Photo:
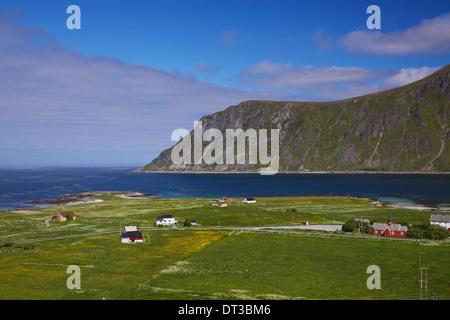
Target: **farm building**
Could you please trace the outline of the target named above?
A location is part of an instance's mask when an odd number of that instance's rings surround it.
[[[388,222],[386,223],[374,223],[373,225],[374,231],[373,235],[379,235],[395,237],[406,237],[406,233],[408,229],[408,227],[407,226],[403,226],[399,224],[393,224],[392,221],[390,213],[389,215]]]
[[[256,200],[254,198],[250,197],[248,198],[246,198],[241,202],[246,203],[256,203]]]
[[[430,224],[436,224],[446,228],[450,231],[450,215],[438,214],[432,214],[430,218]]]
[[[57,221],[59,220],[60,221],[74,220],[76,219],[76,215],[75,212],[59,212],[57,215],[52,217],[52,220]]]
[[[155,220],[156,224],[156,226],[167,226],[171,225],[176,224],[176,222],[172,215],[162,215],[161,218]]]
[[[218,202],[230,202],[234,201],[230,198],[226,197],[222,197],[219,199],[213,199],[213,201]]]
[[[226,207],[227,206],[227,202],[223,201],[220,201],[216,204],[220,207]]]
[[[223,207],[227,207],[227,202],[223,201],[217,201],[217,203],[210,204],[213,206]]]
[[[368,219],[362,218],[355,218],[354,220],[355,222],[359,222],[361,224],[367,223],[370,224],[370,221]]]
[[[136,227],[137,226],[126,226],[125,228],[124,226],[124,231],[125,232],[121,233],[121,239],[122,243],[126,243],[143,242],[143,237],[142,232],[138,231]]]

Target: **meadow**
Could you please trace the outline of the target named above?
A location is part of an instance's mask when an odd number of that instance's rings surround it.
[[[259,198],[255,204],[243,204],[240,199],[235,199],[223,208],[211,206],[211,199],[169,199],[155,198],[135,199],[119,198],[111,193],[97,197],[104,202],[49,207],[32,209],[33,214],[23,214],[5,211],[0,212],[0,299],[328,299],[417,299],[419,295],[418,252],[425,252],[428,271],[429,288],[441,298],[450,298],[449,270],[450,256],[450,241],[423,243],[419,246],[417,241],[405,241],[376,237],[342,237],[344,232],[301,232],[221,230],[216,227],[243,227],[297,225],[304,221],[314,224],[340,224],[357,217],[363,217],[373,221],[384,222],[390,212],[394,222],[424,222],[429,220],[430,212],[373,205],[372,200],[344,197],[281,197]],[[124,244],[120,243],[120,233],[125,225],[136,225],[147,237],[144,243]],[[365,272],[369,265],[378,265],[381,270],[381,290],[369,290],[365,284],[369,275]],[[69,290],[65,284],[69,275],[65,272],[69,265],[78,265],[81,270],[81,289]],[[171,214],[179,221],[177,229],[154,227],[154,221],[163,214]],[[45,220],[62,211],[76,211],[77,220],[64,222],[50,221],[50,227],[46,227]],[[182,223],[187,218],[197,220],[197,226],[183,227]],[[65,236],[69,238],[26,243],[22,242]],[[99,232],[112,232],[104,234],[89,234]]]
[[[136,293],[138,298],[193,299],[367,299],[416,299],[420,298],[418,259],[418,252],[425,252],[428,275],[428,288],[440,298],[450,298],[450,286],[448,266],[450,262],[449,247],[424,246],[420,247],[416,244],[385,241],[338,238],[321,238],[296,235],[241,231],[234,231],[229,236],[200,252],[165,269],[140,286]],[[366,282],[369,276],[366,269],[371,265],[378,265],[381,271],[381,289],[368,289]]]
[[[227,235],[227,232],[191,231],[170,232],[161,230],[151,235],[144,243],[129,245],[121,244],[119,233],[41,242],[33,244],[33,249],[25,249],[20,246],[1,248],[0,271],[1,284],[0,289],[0,299],[120,299],[137,285],[163,269],[191,255]],[[70,274],[66,273],[69,265],[76,265],[80,267],[81,273],[81,290],[71,290],[67,288],[66,282]]]

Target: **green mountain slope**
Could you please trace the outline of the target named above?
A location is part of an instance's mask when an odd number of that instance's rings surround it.
[[[449,130],[450,111],[450,64],[425,78],[402,87],[354,98],[332,102],[300,102],[246,101],[201,119],[204,131],[210,128],[218,128],[223,134],[225,140],[225,129],[279,129],[279,172],[324,171],[385,171],[408,172],[450,172],[450,135]],[[171,158],[172,147],[164,151],[150,163],[137,171],[212,172],[259,172],[259,165],[242,164],[226,165],[208,165],[204,164],[190,165],[173,165]]]

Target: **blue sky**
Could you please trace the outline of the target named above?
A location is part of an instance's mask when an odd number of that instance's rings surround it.
[[[0,121],[0,165],[31,164],[42,165],[121,164],[144,165],[173,143],[169,140],[171,132],[178,128],[192,129],[193,121],[246,99],[329,101],[352,97],[403,85],[419,79],[448,64],[450,55],[450,3],[446,1],[259,1],[250,0],[232,1],[197,0],[171,1],[60,1],[1,1],[0,6]],[[67,6],[77,4],[81,10],[81,30],[69,30],[66,26]],[[381,8],[381,30],[368,30],[366,9],[373,3]]]

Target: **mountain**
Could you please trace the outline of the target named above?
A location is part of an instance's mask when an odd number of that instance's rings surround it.
[[[201,118],[203,132],[210,128],[216,128],[222,132],[225,144],[226,129],[256,129],[279,129],[279,172],[350,171],[383,172],[450,172],[450,111],[450,64],[425,78],[402,87],[349,99],[331,102],[246,101],[222,111]],[[235,164],[185,164],[176,165],[172,161],[171,154],[173,146],[163,152],[149,164],[137,170],[137,172],[259,172],[261,164]],[[212,142],[203,142],[203,150],[206,146]],[[246,156],[248,161],[248,145],[246,145]]]

